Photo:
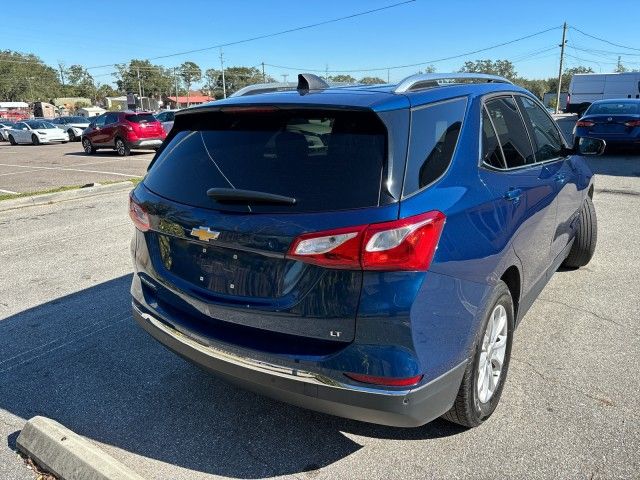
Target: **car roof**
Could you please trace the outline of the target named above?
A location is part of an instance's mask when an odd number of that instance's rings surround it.
[[[514,85],[502,78],[477,74],[465,75],[457,74],[431,74],[410,77],[397,84],[337,86],[314,90],[293,90],[262,93],[246,96],[237,96],[211,102],[183,110],[184,114],[205,110],[216,110],[225,106],[248,105],[298,105],[302,107],[326,107],[369,109],[376,111],[384,111],[410,108],[451,98],[483,95],[496,92],[511,92],[530,93],[526,90]],[[425,87],[412,90],[399,90],[414,77],[416,82],[422,81]],[[483,79],[485,83],[458,83],[466,79]],[[450,79],[459,81],[436,84],[439,79]]]
[[[614,99],[604,99],[595,101],[591,104],[613,103],[640,103],[640,99],[630,98],[622,98],[618,99],[612,98]]]

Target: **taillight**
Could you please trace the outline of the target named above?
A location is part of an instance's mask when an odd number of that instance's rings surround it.
[[[400,378],[396,377],[387,377],[375,376],[351,373],[344,373],[347,377],[362,383],[396,387],[404,387],[413,386],[419,383],[422,379],[424,375],[416,375],[416,376]]]
[[[142,206],[138,203],[133,194],[132,191],[129,196],[129,215],[137,229],[143,232],[149,231],[150,227],[150,221],[149,217],[147,213]]]
[[[596,124],[592,121],[588,120],[579,120],[576,125],[578,127],[592,127]]]
[[[304,234],[296,238],[289,249],[287,257],[331,268],[374,270],[413,270],[422,271],[428,269],[436,249],[445,220],[445,215],[437,210],[427,213],[393,221]]]
[[[571,97],[569,93],[567,96],[566,102],[566,106],[567,110],[570,104],[570,101]]]
[[[634,120],[626,122],[625,121],[625,126],[628,127],[640,127],[640,120]]]

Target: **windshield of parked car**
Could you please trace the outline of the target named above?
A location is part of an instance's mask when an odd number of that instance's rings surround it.
[[[65,120],[65,123],[89,123],[89,121],[87,118],[80,116],[73,116],[75,117],[70,117]]]
[[[180,129],[153,164],[145,180],[145,185],[154,192],[178,202],[205,208],[216,208],[216,202],[207,196],[207,190],[213,188],[226,188],[248,190],[296,198],[295,205],[263,205],[250,208],[254,211],[282,212],[323,211],[378,206],[383,169],[386,162],[386,128],[374,113],[358,111],[288,109],[283,110],[234,113],[216,112],[193,114],[181,121]]]
[[[619,115],[640,114],[640,102],[608,102],[606,103],[598,103],[594,104],[589,108],[587,113],[588,115],[593,114]]]
[[[28,121],[30,122],[26,122],[32,130],[33,129],[48,129],[57,128],[56,126],[49,122],[39,121]]]

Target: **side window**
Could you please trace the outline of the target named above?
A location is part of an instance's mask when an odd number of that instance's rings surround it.
[[[500,143],[486,109],[483,106],[482,113],[482,162],[495,168],[503,169],[507,167],[500,147]]]
[[[438,103],[414,110],[412,114],[411,136],[408,161],[403,190],[403,196],[410,195],[436,180],[446,171],[452,159],[463,122],[467,102],[466,97]]]
[[[502,148],[507,168],[513,168],[535,163],[535,159],[529,138],[515,101],[510,97],[502,97],[487,102],[486,107],[494,126]]]
[[[112,124],[117,122],[118,120],[118,114],[116,113],[110,113],[106,115],[105,122],[106,125]]]
[[[101,115],[97,117],[96,117],[94,121],[94,122],[96,125],[96,126],[100,127],[104,126],[105,123],[106,115]]]
[[[522,96],[518,96],[517,100],[525,118],[525,122],[535,142],[535,155],[538,162],[544,161],[559,157],[563,144],[560,134],[554,122],[549,116],[540,106],[530,99]]]
[[[166,121],[166,116],[167,116],[166,112],[164,112],[156,115],[156,119],[160,122],[162,122]]]

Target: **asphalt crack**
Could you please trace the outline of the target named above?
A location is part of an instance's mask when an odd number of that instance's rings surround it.
[[[638,335],[638,332],[628,325],[626,325],[608,317],[605,317],[594,312],[590,310],[573,305],[568,304],[557,300],[553,300],[539,296],[538,301],[546,302],[554,304],[561,305],[571,310],[579,311],[595,317],[601,320],[632,331],[636,335]]]

